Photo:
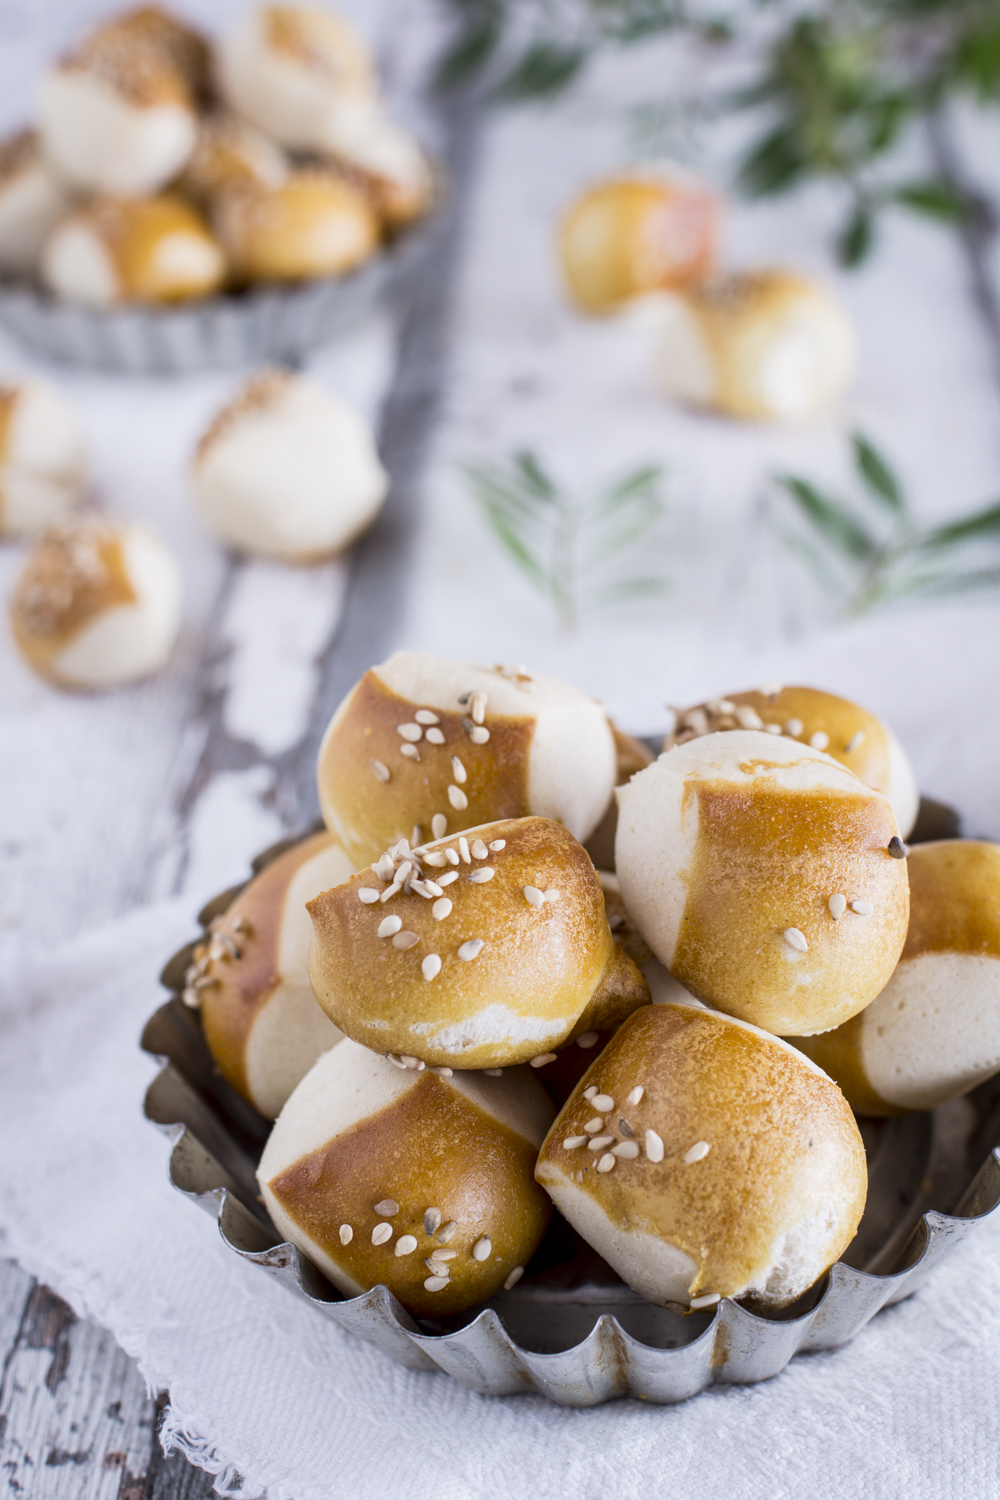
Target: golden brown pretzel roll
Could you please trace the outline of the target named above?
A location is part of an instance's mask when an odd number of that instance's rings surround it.
[[[35,378],[0,386],[0,535],[33,536],[68,518],[75,504],[80,500],[87,476],[86,452],[78,416],[56,387]]]
[[[832,1032],[795,1043],[835,1079],[857,1113],[880,1116],[929,1109],[960,1096],[1000,1070],[1000,845],[972,840],[949,840],[915,846],[909,855],[910,915],[906,942],[900,961],[884,989],[862,1013]]]
[[[615,752],[612,732],[601,708],[577,688],[554,678],[515,667],[485,667],[412,652],[400,652],[368,671],[337,708],[320,748],[317,770],[319,798],[324,820],[359,866],[373,860],[402,837],[418,842],[498,819],[536,814],[558,820],[577,838],[586,840],[603,814],[615,783]]]
[[[312,929],[305,903],[323,890],[351,876],[354,867],[328,833],[308,838],[268,864],[235,899],[192,968],[184,998],[200,1008],[205,1039],[226,1081],[264,1115],[274,1120],[292,1091],[318,1057],[341,1039],[341,1034],[316,1002],[308,978],[308,955]]]
[[[888,801],[823,752],[784,737],[757,731],[734,731],[704,736],[668,751],[620,790],[616,869],[626,907],[655,954],[681,984],[706,1003],[780,1035],[804,1035],[830,1029],[866,1007],[887,982],[905,942],[908,907],[906,861],[889,851],[899,829]]]
[[[379,227],[373,208],[364,192],[345,179],[327,170],[304,168],[291,172],[282,184],[271,186],[248,178],[230,183],[217,197],[212,217],[236,278],[248,281],[291,281],[314,277],[343,275],[371,257],[379,245]]]
[[[702,1008],[670,1004],[643,1008],[625,1022],[563,1107],[540,1152],[535,1175],[566,1218],[632,1288],[654,1303],[700,1307],[750,1293],[774,1308],[786,1305],[810,1287],[851,1242],[864,1208],[867,1182],[864,1147],[840,1089],[793,1048],[747,1024]]]
[[[193,96],[203,97],[209,90],[210,58],[209,45],[204,35],[172,14],[155,6],[141,6],[111,18],[92,33],[87,46],[89,51],[111,46],[150,48],[171,63],[182,76]]]
[[[257,1172],[265,1203],[279,1232],[309,1256],[344,1295],[353,1296],[381,1283],[387,1286],[412,1315],[436,1317],[462,1311],[514,1284],[540,1241],[552,1212],[549,1201],[532,1179],[535,1156],[554,1113],[545,1092],[527,1070],[512,1070],[499,1079],[469,1072],[440,1077],[428,1070],[402,1069],[348,1040],[321,1057],[290,1097],[267,1143]]]
[[[276,145],[237,117],[223,113],[213,113],[199,119],[197,136],[192,153],[175,188],[204,205],[223,189],[234,183],[248,180],[276,188],[286,180],[289,169],[287,159]]]
[[[584,1031],[612,1025],[649,997],[639,971],[611,940],[599,881],[582,846],[564,829],[550,820],[533,817],[494,823],[425,846],[414,855],[401,845],[379,859],[377,872],[362,872],[307,904],[314,926],[309,973],[317,999],[337,1026],[354,1039],[378,1051],[466,1069],[501,1067],[541,1057]]]
[[[181,198],[165,196],[139,200],[100,198],[71,214],[59,224],[45,245],[42,261],[42,276],[51,290],[68,301],[104,307],[126,302],[170,303],[206,296],[220,288],[226,268],[221,248],[196,210]]]
[[[664,751],[706,734],[737,729],[752,729],[784,735],[822,750],[887,797],[897,817],[902,838],[907,837],[915,821],[920,799],[915,774],[906,754],[892,730],[875,715],[848,700],[815,688],[797,686],[785,687],[775,686],[725,695],[677,712],[675,728],[664,742]]]

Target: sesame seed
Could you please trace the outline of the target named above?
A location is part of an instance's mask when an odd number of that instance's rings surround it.
[[[371,1240],[372,1244],[377,1246],[385,1243],[392,1238],[393,1230],[391,1224],[384,1222],[376,1225],[372,1231]]]
[[[431,826],[434,839],[439,839],[445,836],[448,824],[446,816],[440,813],[437,813],[432,816]]]
[[[459,837],[458,844],[460,855],[463,862],[467,863],[471,863],[471,856],[467,839],[464,835]]]
[[[599,1041],[599,1034],[595,1031],[586,1031],[579,1036],[576,1040],[576,1045],[584,1050],[592,1048]]]
[[[524,1267],[519,1265],[513,1268],[503,1283],[503,1289],[506,1291],[511,1291],[524,1274]]]
[[[420,709],[415,712],[414,717],[415,721],[422,725],[436,725],[440,722],[437,714],[430,710],[426,709]]]
[[[467,781],[467,773],[465,768],[458,756],[452,754],[451,759],[451,764],[456,782],[463,784]]]
[[[590,1135],[598,1134],[604,1127],[604,1121],[602,1116],[595,1116],[583,1125],[583,1129]]]
[[[638,1143],[633,1140],[625,1140],[612,1147],[612,1154],[616,1157],[622,1159],[633,1159],[638,1158],[640,1150]]]
[[[555,1060],[557,1055],[553,1052],[547,1052],[530,1059],[530,1066],[533,1068],[540,1068]]]
[[[201,975],[193,980],[193,988],[197,991],[221,986],[221,982],[218,978],[208,975]]]
[[[497,1077],[503,1076],[503,1068],[487,1068],[482,1070],[486,1076]]]
[[[425,1210],[423,1217],[423,1225],[425,1233],[430,1236],[435,1234],[441,1224],[442,1215],[440,1209],[432,1207]]]
[[[485,1236],[476,1242],[472,1249],[472,1256],[478,1262],[484,1261],[488,1258],[492,1251],[492,1244],[489,1236]]]
[[[394,1200],[387,1198],[377,1203],[373,1206],[373,1212],[383,1217],[388,1218],[396,1215],[399,1211],[399,1204]]]
[[[477,958],[485,945],[484,940],[480,939],[473,939],[467,941],[460,946],[458,950],[458,958],[464,961],[470,961]]]
[[[421,971],[426,982],[432,980],[440,973],[442,965],[441,959],[438,954],[430,953],[424,958],[421,964]]]
[[[456,866],[460,863],[460,857],[457,851],[453,848],[450,848],[445,851],[445,855],[448,862]]]
[[[445,735],[439,728],[431,727],[426,730],[425,738],[430,743],[439,746],[445,744]]]
[[[424,1289],[432,1293],[438,1292],[448,1285],[450,1279],[448,1276],[436,1275],[430,1275],[423,1283]]]
[[[472,742],[478,745],[482,745],[488,742],[490,738],[490,732],[485,726],[477,725],[470,730],[470,738]]]
[[[441,1249],[435,1248],[431,1254],[431,1259],[440,1264],[445,1265],[449,1260],[457,1258],[458,1254],[456,1250]]]
[[[802,721],[797,718],[792,718],[786,722],[784,729],[785,733],[791,737],[796,738],[800,736],[803,732],[804,726]]]
[[[417,1238],[411,1234],[401,1236],[397,1241],[395,1248],[395,1255],[399,1257],[410,1254],[417,1248]]]
[[[363,887],[358,890],[359,899],[365,904],[373,904],[378,901],[380,897],[380,893],[376,890],[372,888]]]
[[[416,723],[409,722],[397,726],[397,733],[405,740],[411,742],[418,742],[422,737],[423,731],[420,725]]]
[[[423,1263],[432,1274],[445,1276],[446,1278],[450,1276],[450,1269],[446,1261],[439,1259],[436,1252],[432,1252],[430,1256],[425,1258]]]
[[[380,900],[384,903],[396,894],[402,887],[403,883],[402,879],[396,879],[391,886],[381,893]]]
[[[591,1101],[592,1101],[594,1097],[599,1091],[597,1086],[591,1086],[584,1090],[583,1097]]]
[[[480,725],[483,723],[488,699],[486,695],[480,692],[473,694],[471,701],[470,710],[471,716],[475,724]]]
[[[488,851],[487,847],[481,839],[476,839],[471,846],[471,851],[473,858],[480,860],[488,858]]]
[[[464,792],[456,785],[450,784],[447,790],[449,801],[452,807],[459,811],[467,810],[468,805],[468,800]]]
[[[391,856],[386,851],[380,857],[374,869],[380,880],[384,883],[388,883],[392,881],[395,875],[395,864]]]
[[[340,1226],[339,1233],[340,1243],[345,1246],[349,1244],[352,1240],[354,1231],[351,1225],[345,1223]]]
[[[872,903],[864,900],[855,900],[850,902],[850,906],[852,911],[859,915],[868,916],[873,913],[874,907]]]
[[[200,997],[199,992],[190,987],[184,989],[181,997],[184,1004],[190,1008],[197,1009],[200,1007]]]
[[[684,1156],[683,1160],[685,1164],[693,1164],[705,1158],[709,1153],[711,1148],[709,1144],[702,1140],[691,1146]]]
[[[610,1134],[603,1134],[592,1138],[589,1142],[587,1150],[594,1151],[602,1150],[613,1143],[615,1137]]]
[[[405,951],[415,945],[419,940],[418,935],[409,930],[405,930],[397,933],[392,939],[394,947],[401,951]]]
[[[544,904],[545,898],[543,893],[535,887],[531,886],[522,887],[524,896],[530,905],[539,908]]]
[[[452,1220],[445,1224],[440,1230],[437,1235],[438,1240],[443,1244],[447,1244],[454,1236],[458,1228],[457,1221]]]
[[[721,1296],[717,1292],[712,1294],[707,1294],[691,1299],[690,1304],[691,1310],[699,1310],[714,1306],[721,1300]]]
[[[562,1143],[565,1150],[575,1150],[588,1143],[588,1138],[586,1134],[572,1136],[565,1138]]]
[[[467,876],[469,883],[485,883],[491,880],[495,873],[492,867],[484,866],[475,870]]]
[[[440,876],[436,882],[439,888],[443,888],[455,882],[459,877],[458,871],[451,870]]]
[[[419,846],[422,844],[422,829],[420,824],[414,824],[412,832],[413,853],[419,856],[420,852]]]
[[[372,758],[369,763],[372,771],[378,781],[386,784],[390,779],[390,772],[383,762]]]
[[[410,890],[425,899],[432,899],[441,894],[441,888],[436,884],[423,879],[411,878],[410,885]]]
[[[428,1071],[442,1077],[453,1077],[453,1069],[447,1066],[433,1065],[428,1067]]]
[[[899,836],[894,836],[890,839],[887,849],[889,854],[893,857],[898,859],[907,857],[908,851],[907,847]]]
[[[633,1128],[629,1122],[623,1118],[619,1118],[619,1129],[623,1135],[629,1138],[633,1137],[635,1132]]]
[[[858,749],[865,739],[865,732],[859,730],[853,735],[844,748],[844,752],[849,754]]]
[[[742,705],[736,708],[736,715],[737,721],[741,728],[747,730],[762,730],[763,722],[757,712],[751,707],[747,705]]]
[[[664,1143],[658,1133],[650,1129],[645,1132],[645,1149],[648,1160],[654,1163],[662,1162],[664,1155]]]
[[[598,1173],[606,1173],[612,1170],[616,1164],[616,1157],[609,1152],[601,1157],[597,1164],[597,1169]]]
[[[782,734],[782,729],[781,725],[775,722],[764,722],[763,727],[764,731],[773,734]]]
[[[411,1055],[401,1054],[400,1060],[404,1067],[417,1071],[423,1071],[426,1065],[424,1061]]]
[[[448,898],[443,896],[435,901],[431,909],[433,920],[440,921],[446,918],[451,912],[453,908],[453,902]]]
[[[392,937],[401,930],[402,924],[402,919],[397,915],[391,915],[383,919],[377,930],[377,935],[381,938]]]
[[[820,751],[825,751],[829,744],[829,737],[827,733],[823,731],[816,731],[810,738],[809,743],[811,747]]]
[[[555,888],[548,888],[544,893],[544,901],[551,904],[558,902],[561,898],[561,892]]]
[[[420,758],[419,753],[414,744],[404,743],[400,748],[402,755],[419,762]]]
[[[808,943],[803,933],[798,928],[790,927],[784,931],[783,936],[787,944],[793,949],[798,952],[804,952],[808,951]]]
[[[406,1065],[399,1057],[391,1053],[389,1053],[384,1055],[388,1061],[398,1068],[405,1069]]]
[[[608,1095],[599,1093],[593,1096],[591,1102],[595,1110],[606,1113],[614,1108],[614,1099]]]
[[[502,839],[498,839],[491,842],[488,847],[491,852],[498,852],[502,850],[506,847],[506,841]]]
[[[843,894],[837,893],[829,897],[828,908],[834,921],[838,921],[844,913],[847,907],[847,902],[846,898]]]
[[[443,867],[446,863],[446,858],[443,851],[434,851],[423,856],[424,863],[434,868],[438,868]]]

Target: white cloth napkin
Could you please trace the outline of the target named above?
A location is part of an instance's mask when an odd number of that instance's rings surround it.
[[[497,1399],[472,1394],[443,1374],[411,1373],[347,1334],[227,1250],[210,1220],[170,1190],[166,1173],[169,1141],[141,1118],[142,1097],[156,1067],[136,1046],[142,1023],[160,1001],[155,978],[160,962],[193,931],[190,911],[175,902],[139,911],[56,952],[6,953],[0,995],[0,1216],[9,1251],[75,1307],[109,1327],[152,1385],[172,1393],[164,1436],[215,1475],[222,1494],[285,1500],[566,1500],[645,1500],[665,1492],[694,1500],[875,1497],[993,1497],[999,1488],[996,1425],[1000,1394],[1000,1220],[981,1226],[914,1299],[882,1313],[846,1349],[797,1358],[772,1382],[745,1388],[719,1386],[676,1408],[621,1401],[586,1411],[564,1410],[531,1395]]]

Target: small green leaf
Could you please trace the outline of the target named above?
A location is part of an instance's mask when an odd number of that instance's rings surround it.
[[[898,515],[904,514],[907,507],[898,479],[885,459],[862,433],[856,431],[851,438],[856,469],[872,495],[888,509]]]
[[[862,264],[871,252],[874,242],[875,227],[873,215],[870,208],[864,204],[858,204],[836,240],[836,249],[839,262],[846,268],[852,269]]]
[[[967,205],[963,197],[946,182],[938,180],[929,180],[902,185],[895,189],[892,196],[897,203],[945,223],[956,224],[962,222],[967,213]]]
[[[920,547],[927,550],[951,547],[961,543],[997,536],[1000,532],[1000,503],[984,510],[938,528],[924,536],[919,543]]]
[[[876,543],[857,519],[839,502],[823,494],[807,481],[791,476],[780,476],[778,481],[796,501],[800,509],[816,530],[826,537],[844,556],[858,560],[869,560],[876,551]]]
[[[738,184],[749,197],[761,197],[779,194],[789,190],[807,173],[808,163],[798,143],[797,133],[787,126],[783,125],[760,141],[745,157],[738,170]]]
[[[526,543],[511,524],[508,517],[501,508],[487,501],[483,507],[487,519],[495,534],[513,558],[533,581],[547,593],[551,593],[551,583],[544,569],[531,552]]]
[[[455,88],[481,73],[495,53],[502,33],[502,28],[499,15],[495,15],[461,33],[440,59],[434,73],[432,85],[437,92],[446,92]]]
[[[588,49],[581,45],[566,46],[556,42],[542,40],[529,46],[495,91],[495,98],[507,103],[553,98],[567,87],[578,74],[589,54]]]
[[[515,455],[514,462],[519,475],[526,489],[540,500],[552,501],[557,495],[556,486],[545,472],[535,454],[529,450],[522,450]]]
[[[603,587],[595,591],[591,596],[592,603],[598,607],[607,606],[639,599],[661,597],[669,591],[669,583],[664,578],[651,576],[623,580]]]

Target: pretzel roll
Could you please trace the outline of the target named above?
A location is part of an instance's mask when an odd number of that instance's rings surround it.
[[[929,1109],[966,1093],[1000,1070],[1000,845],[975,840],[948,840],[916,846],[909,855],[910,919],[902,957],[884,989],[862,1013],[832,1032],[795,1043],[835,1079],[858,1114],[882,1116]]]
[[[169,303],[207,296],[219,289],[225,274],[225,261],[220,247],[195,209],[178,197],[165,196],[141,200],[99,198],[64,219],[49,238],[43,251],[42,275],[50,289],[65,300],[102,308],[126,302]]]
[[[208,95],[210,88],[210,56],[209,43],[201,32],[181,21],[175,16],[155,6],[141,6],[111,18],[92,33],[89,43],[90,49],[112,46],[122,48],[140,47],[153,50],[180,74],[194,98],[203,99]]]
[[[477,1305],[516,1281],[542,1239],[552,1208],[532,1177],[536,1154],[554,1113],[545,1092],[527,1070],[515,1070],[497,1078],[471,1073],[440,1074],[398,1067],[347,1040],[320,1058],[290,1097],[268,1141],[257,1172],[264,1201],[279,1232],[300,1248],[345,1296],[354,1296],[383,1283],[414,1317],[441,1317]]]
[[[609,719],[615,746],[616,762],[615,787],[622,785],[654,759],[653,755],[642,741],[624,733]],[[614,848],[618,817],[617,798],[612,794],[601,821],[586,841],[586,847],[596,868],[600,870],[612,870],[614,863]]]
[[[400,652],[368,671],[338,707],[322,741],[317,768],[319,799],[325,821],[360,868],[403,836],[418,842],[483,823],[535,814],[561,822],[577,839],[586,840],[602,816],[615,784],[615,749],[612,731],[600,706],[575,687],[551,677],[508,666],[488,668],[412,652]]]
[[[551,820],[533,817],[497,822],[410,851],[405,840],[372,867],[307,904],[314,926],[309,973],[317,999],[337,1026],[354,1039],[378,1051],[466,1069],[505,1066],[543,1057],[579,1033],[615,1024],[649,996],[638,969],[611,940],[599,881],[581,844]]]
[[[32,536],[67,518],[80,498],[88,473],[83,437],[75,411],[53,385],[35,378],[0,387],[0,535]]]
[[[870,786],[883,793],[894,810],[903,839],[908,836],[915,822],[920,798],[915,774],[908,757],[891,729],[873,714],[844,698],[810,687],[782,687],[775,685],[716,698],[677,713],[675,727],[664,743],[665,751],[709,733],[739,729],[781,734],[824,751]]]
[[[556,1119],[539,1154],[536,1177],[570,1223],[633,1289],[652,1302],[701,1309],[728,1297],[752,1294],[767,1307],[782,1308],[806,1291],[842,1253],[853,1238],[865,1206],[867,1177],[864,1147],[850,1110],[836,1085],[791,1046],[745,1023],[701,1008],[670,1004],[646,1007],[629,1018],[590,1069]]]
[[[179,570],[171,552],[155,533],[138,523],[112,523],[87,516],[50,531],[31,553],[11,601],[13,636],[31,668],[57,685],[70,688],[97,689],[117,686],[160,669],[170,654],[180,624],[181,586]]]
[[[200,442],[191,471],[196,505],[214,534],[237,550],[291,562],[311,562],[342,552],[372,523],[384,500],[388,485],[369,426],[350,406],[312,381],[284,370],[267,370],[252,378],[215,418]]]
[[[564,279],[571,297],[584,310],[598,314],[612,311],[643,293],[697,283],[710,273],[715,257],[719,226],[719,208],[716,198],[701,185],[679,179],[636,176],[606,181],[587,191],[576,200],[562,221],[559,246]]]
[[[657,365],[665,392],[678,401],[736,418],[800,422],[818,418],[843,396],[853,377],[856,361],[855,334],[847,315],[822,286],[785,271],[764,270],[730,275],[672,295],[665,310]]]
[[[866,1007],[887,982],[905,942],[908,911],[907,871],[896,820],[887,800],[822,751],[760,730],[710,734],[671,749],[620,789],[616,868],[626,907],[656,956],[682,985],[706,1003],[781,1035],[803,1035],[831,1029]]]
[[[293,281],[313,277],[343,275],[371,257],[379,245],[379,228],[374,209],[365,194],[357,186],[327,170],[308,168],[293,171],[283,183],[273,188],[249,179],[233,183],[220,194],[214,206],[214,222],[236,277],[246,281]]]
[[[184,1000],[200,1009],[206,1042],[226,1081],[264,1116],[275,1119],[296,1086],[320,1055],[343,1037],[317,1004],[308,978],[308,954],[312,929],[305,903],[326,888],[339,884],[353,873],[349,860],[327,833],[307,839],[274,860],[237,896],[190,972]]]
[[[328,140],[326,149],[338,165],[359,179],[374,202],[380,217],[390,232],[397,232],[424,215],[431,206],[434,190],[434,176],[428,159],[413,136],[392,120],[378,99],[373,96],[355,100],[350,108],[339,111],[336,128]]]
[[[36,131],[23,131],[0,143],[0,274],[29,277],[37,272],[42,247],[48,235],[65,212],[69,201],[67,193],[43,160]]]
[[[227,103],[283,147],[298,150],[323,149],[329,145],[342,111],[358,98],[373,95],[377,84],[371,56],[364,42],[347,22],[327,9],[298,6],[263,6],[244,13],[220,44],[217,55],[218,84]]]
[[[286,157],[274,143],[238,117],[224,113],[214,113],[199,119],[196,141],[190,157],[176,185],[178,190],[203,205],[209,205],[220,191],[237,182],[251,181],[272,189],[280,186],[287,178],[289,168]]]

